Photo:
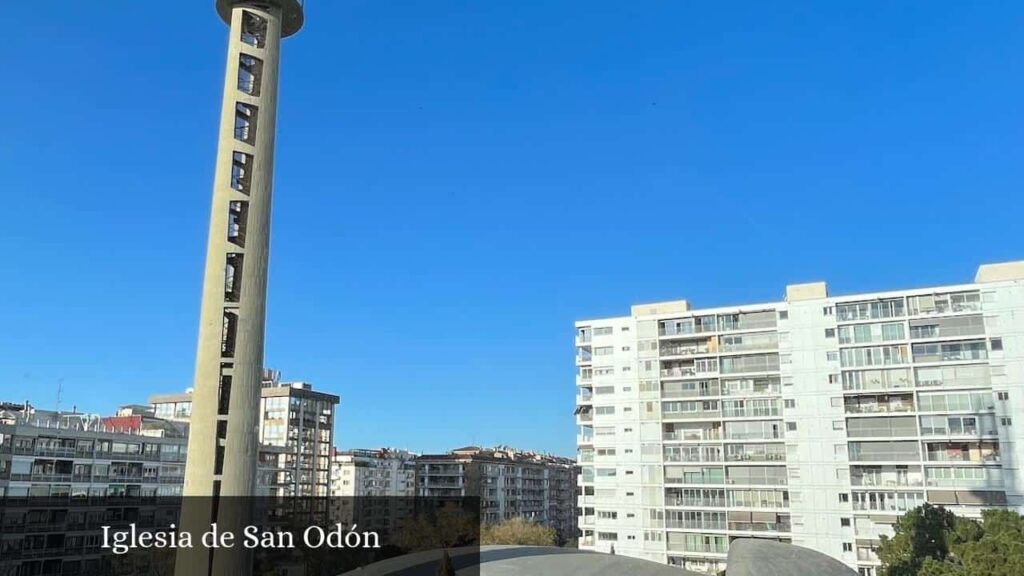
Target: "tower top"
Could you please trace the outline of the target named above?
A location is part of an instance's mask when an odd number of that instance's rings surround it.
[[[269,5],[278,7],[282,10],[281,31],[281,37],[287,37],[297,33],[304,23],[304,0],[216,0],[216,9],[222,20],[230,26],[232,12],[235,7],[242,6],[250,6],[257,8]]]

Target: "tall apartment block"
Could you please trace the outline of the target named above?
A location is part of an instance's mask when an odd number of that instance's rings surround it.
[[[481,524],[488,524],[516,518],[532,520],[554,529],[563,542],[576,537],[575,486],[573,481],[576,474],[575,462],[571,459],[520,451],[505,447],[489,449],[470,446],[451,451],[447,454],[424,455],[417,458],[417,495],[425,497],[475,496],[480,498]]]
[[[303,382],[282,382],[278,372],[264,370],[258,413],[258,487],[269,486],[272,496],[328,496],[330,491],[330,474],[335,410],[340,400],[338,396],[313,390],[310,384]],[[180,394],[154,395],[149,400],[157,417],[181,421],[192,421],[194,392],[187,391]]]
[[[686,301],[633,306],[629,316],[576,322],[577,405],[581,547],[644,558],[701,572],[723,570],[730,540],[739,537],[770,538],[812,548],[839,559],[865,576],[875,576],[878,563],[873,550],[903,512],[926,502],[944,505],[959,514],[976,516],[984,506],[1024,509],[1024,444],[1019,427],[1024,425],[1024,262],[981,265],[972,284],[831,297],[824,283],[789,285],[781,302],[693,310]]]

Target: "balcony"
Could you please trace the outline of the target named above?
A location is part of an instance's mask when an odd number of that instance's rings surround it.
[[[726,454],[726,461],[731,462],[783,462],[787,459],[785,451],[781,445],[767,445],[780,447],[776,450],[746,451],[731,451]]]
[[[671,430],[663,432],[663,440],[668,441],[693,441],[716,440],[722,440],[722,435],[720,429],[705,429],[687,430]]]
[[[661,369],[660,374],[662,378],[680,378],[697,376],[694,368],[690,367],[673,367],[671,368],[667,368]]]
[[[914,411],[913,395],[911,395],[892,397],[888,396],[868,397],[859,397],[847,398],[844,404],[845,413],[852,414],[904,413]]]
[[[954,343],[914,344],[912,348],[913,362],[918,363],[957,362],[984,360],[988,358],[988,352],[985,342],[964,342],[962,343]]]
[[[706,344],[692,344],[684,345],[680,344],[678,345],[666,345],[661,347],[660,354],[663,357],[678,356],[689,356],[711,354],[716,352],[711,347]]]
[[[729,522],[729,530],[740,531],[763,532],[775,532],[788,533],[792,531],[790,522]]]
[[[667,519],[665,523],[665,528],[672,529],[701,530],[726,530],[726,523],[724,519],[720,521],[706,520],[685,520]]]
[[[714,498],[702,498],[686,497],[680,496],[676,497],[666,494],[665,501],[665,506],[684,507],[694,507],[717,508],[722,508],[727,506],[726,500],[723,498],[718,499]]]
[[[777,417],[781,415],[781,407],[777,406],[730,407],[725,407],[722,412],[723,417],[730,418],[773,417]]]
[[[926,453],[927,461],[944,462],[1001,463],[1001,457],[998,444],[984,442],[980,443],[926,443]]]

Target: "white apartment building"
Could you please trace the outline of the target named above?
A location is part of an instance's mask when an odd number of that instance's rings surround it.
[[[373,450],[358,449],[336,452],[331,460],[330,481],[330,496],[335,497],[391,496],[398,497],[414,497],[416,493],[416,472],[415,455],[407,451],[384,448]]]
[[[902,513],[924,502],[944,505],[960,515],[978,515],[983,507],[1002,506],[1024,509],[1023,445],[1020,430],[1024,423],[1024,261],[980,266],[973,284],[830,297],[823,282],[787,286],[783,301],[695,310],[685,301],[633,306],[630,316],[576,322],[577,405],[581,548],[645,558],[701,572],[723,570],[730,540],[737,537],[773,538],[821,551],[871,576],[879,565],[873,549]]]

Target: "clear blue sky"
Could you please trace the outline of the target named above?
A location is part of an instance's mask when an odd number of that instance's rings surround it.
[[[309,0],[306,28],[285,42],[281,85],[266,364],[342,397],[337,430],[340,447],[394,445],[429,451],[476,443],[504,443],[567,454],[574,452],[572,323],[575,319],[625,314],[630,303],[684,297],[701,306],[778,299],[786,283],[826,278],[835,293],[969,281],[978,263],[1021,258],[1024,5],[1018,2],[790,2],[785,8],[762,2],[524,2]],[[6,2],[0,16],[4,37],[0,59],[0,397],[52,407],[61,381],[64,406],[99,412],[190,386],[226,34],[209,1],[164,4],[113,0],[102,2]]]

